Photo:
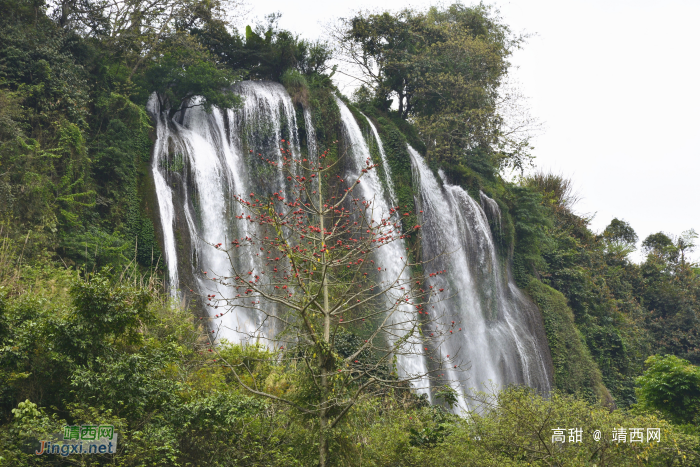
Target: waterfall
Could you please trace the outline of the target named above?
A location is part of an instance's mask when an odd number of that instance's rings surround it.
[[[432,285],[446,287],[451,296],[439,304],[439,313],[444,315],[447,322],[454,321],[456,333],[448,340],[441,342],[437,350],[444,360],[449,354],[458,368],[469,367],[467,372],[448,367],[445,382],[458,390],[460,406],[464,409],[469,406],[468,397],[472,389],[489,392],[492,387],[501,388],[509,384],[524,384],[548,392],[551,388],[551,376],[546,364],[548,351],[537,309],[516,287],[506,267],[499,261],[486,213],[461,187],[452,185],[443,180],[442,186],[419,154],[409,146],[414,173],[414,184],[420,189],[419,204],[422,211],[422,244],[424,261],[435,258],[430,270],[447,270],[447,274],[431,278]]]
[[[347,177],[351,179],[359,177],[367,159],[371,159],[370,151],[361,130],[349,109],[340,99],[335,99],[340,109],[341,120],[349,149],[351,163],[348,168],[350,172]],[[400,277],[403,282],[409,279],[408,269],[404,267],[406,261],[396,260],[402,257],[407,257],[405,243],[401,238],[376,249],[377,261],[383,268],[378,274],[378,280],[385,284],[393,281]],[[421,375],[426,375],[427,369],[420,342],[408,342],[407,354],[398,356],[399,377],[413,379],[413,386],[430,398],[429,383],[426,377]],[[373,210],[371,215],[374,219],[388,218],[390,207],[387,201],[388,197],[375,170],[370,170],[363,178],[362,184],[358,186],[362,198],[372,202]],[[404,333],[410,332],[405,323],[418,322],[414,310],[409,306],[403,305],[392,315],[392,325],[398,328],[399,333]],[[377,142],[381,148],[381,141],[376,133]]]
[[[285,180],[282,168],[282,155],[279,149],[281,140],[285,139],[291,143],[288,147],[292,152],[293,158],[299,158],[300,150],[295,108],[293,103],[285,88],[280,83],[255,81],[244,81],[237,84],[235,90],[244,98],[244,106],[241,111],[231,112],[234,120],[230,135],[232,140],[237,147],[246,146],[267,157],[278,161],[276,180],[267,179],[266,183],[273,183],[284,199],[290,183]],[[258,183],[258,187],[263,191],[266,187],[264,183]],[[310,123],[310,114],[308,119]]]
[[[311,112],[306,108],[304,108],[304,117],[306,129],[308,154],[310,160],[317,160],[317,146],[316,135],[312,120]]]
[[[174,215],[173,194],[164,177],[159,166],[168,159],[163,159],[164,146],[169,140],[169,127],[167,123],[167,117],[161,114],[155,94],[149,98],[147,108],[157,120],[157,136],[154,149],[154,156],[152,162],[152,169],[156,194],[158,200],[165,259],[168,274],[167,279],[171,294],[176,294],[179,286],[176,247],[174,233]]]
[[[242,108],[208,113],[201,107],[192,107],[171,120],[158,107],[156,98],[149,101],[148,109],[156,120],[157,131],[152,168],[159,210],[168,284],[173,294],[206,296],[212,294],[224,299],[230,291],[218,289],[212,278],[230,275],[229,259],[212,245],[255,234],[258,224],[235,218],[241,211],[233,196],[253,192],[261,197],[290,191],[289,181],[282,175],[282,164],[268,164],[249,154],[253,150],[267,160],[281,162],[280,139],[296,158],[302,154],[295,106],[283,86],[277,83],[248,81],[237,84],[233,90],[245,99]],[[445,287],[452,295],[434,308],[463,329],[446,341],[431,343],[431,351],[462,366],[472,366],[466,373],[453,368],[443,371],[444,381],[430,381],[424,375],[435,366],[423,353],[424,339],[417,332],[407,341],[408,351],[396,355],[399,376],[410,380],[415,390],[430,396],[429,386],[449,384],[458,390],[460,407],[468,407],[469,388],[487,389],[488,380],[499,387],[512,383],[526,384],[548,392],[550,388],[549,356],[538,311],[513,283],[507,264],[499,260],[490,225],[500,231],[501,213],[497,203],[481,192],[478,204],[462,188],[437,178],[416,151],[409,147],[421,220],[423,260],[435,258],[429,269],[448,271],[429,280],[431,285]],[[386,218],[397,202],[386,154],[377,128],[368,120],[372,135],[364,135],[348,107],[337,98],[343,141],[349,151],[345,166],[347,180],[357,178],[370,155],[370,143],[376,142],[383,167],[384,181],[374,169],[365,174],[356,189],[362,198],[370,201],[375,219]],[[257,339],[268,345],[280,329],[261,314],[239,307],[220,317],[217,309],[206,307],[217,337],[236,343]],[[378,283],[410,278],[404,264],[406,243],[400,239],[377,248],[375,260],[383,266],[376,276]],[[410,332],[417,321],[414,308],[406,303],[392,315],[395,339]],[[303,121],[306,128],[306,150],[311,161],[317,158],[319,150],[310,110],[303,108]],[[263,269],[263,257],[250,255],[234,259],[238,268],[252,271]],[[436,325],[423,323],[422,336],[426,336]],[[274,304],[266,304],[269,313],[277,312]]]
[[[501,211],[499,206],[497,202],[480,191],[481,206],[487,216],[487,218],[497,226],[499,233],[499,235],[502,234],[501,215]]]
[[[283,195],[287,183],[283,177],[280,164],[272,171],[244,152],[249,146],[270,160],[281,160],[280,139],[291,141],[289,147],[297,157],[300,153],[294,105],[283,86],[277,83],[248,81],[237,84],[234,90],[245,98],[241,109],[223,111],[215,109],[208,115],[200,106],[189,109],[171,122],[153,108],[152,113],[158,115],[158,137],[155,147],[152,169],[155,181],[171,289],[177,288],[180,280],[186,280],[202,296],[212,294],[225,298],[228,291],[218,288],[212,278],[229,275],[231,268],[228,258],[210,244],[250,235],[256,226],[234,218],[239,208],[232,196],[254,191],[262,197],[273,186]],[[215,318],[213,326],[218,337],[235,343],[255,339],[267,340],[273,338],[277,330],[275,324],[258,314],[242,308],[235,309],[221,317],[216,317],[217,311],[213,308],[209,314]],[[241,269],[260,270],[263,264],[262,257],[249,256],[235,259]],[[192,271],[178,271],[178,265],[189,264]],[[183,160],[177,170],[173,170],[173,159]],[[176,231],[180,235],[179,245],[175,245]],[[190,243],[189,251],[184,251],[185,243]],[[270,311],[274,313],[274,304],[269,304]]]
[[[385,175],[387,188],[388,188],[390,200],[393,206],[397,204],[398,200],[394,190],[393,181],[390,168],[382,142],[377,129],[370,119],[360,112],[362,116],[366,119],[373,133],[380,155],[382,162],[382,168]]]

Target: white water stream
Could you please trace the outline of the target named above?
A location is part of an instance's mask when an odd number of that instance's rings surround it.
[[[218,294],[209,278],[228,275],[230,268],[227,258],[208,243],[222,243],[251,234],[256,225],[235,218],[237,206],[232,196],[249,192],[264,193],[273,186],[283,194],[288,187],[279,163],[276,167],[260,164],[243,148],[254,148],[269,160],[280,160],[280,139],[291,142],[288,147],[297,158],[301,153],[295,107],[283,86],[276,83],[246,81],[234,88],[245,99],[242,109],[206,114],[201,107],[188,108],[183,119],[179,114],[171,121],[158,108],[154,98],[149,103],[149,110],[157,119],[157,133],[152,168],[158,202],[169,285],[174,294],[182,287],[181,293]],[[479,205],[461,188],[438,180],[417,152],[409,147],[414,173],[414,185],[421,189],[416,201],[421,211],[423,259],[440,256],[430,267],[435,270],[447,269],[447,273],[430,280],[444,284],[453,296],[435,307],[459,324],[464,330],[432,350],[458,360],[459,365],[471,368],[467,371],[447,370],[442,384],[450,384],[458,390],[460,406],[468,407],[469,388],[486,389],[489,380],[499,387],[513,383],[526,384],[549,392],[551,378],[546,367],[543,352],[548,352],[538,312],[516,287],[498,256],[489,224],[489,217],[500,229],[500,211],[495,201],[482,194]],[[248,310],[237,309],[216,320],[219,337],[236,343],[258,338],[268,344],[278,331],[273,323]],[[377,143],[387,181],[384,185],[374,169],[364,176],[360,185],[361,197],[372,201],[376,219],[386,218],[397,201],[390,170],[379,133],[368,118],[374,139]],[[338,99],[344,142],[349,149],[346,178],[357,177],[370,155],[368,142],[347,106]],[[415,390],[430,395],[428,387],[436,384],[421,376],[432,368],[422,352],[422,341],[408,342],[412,351],[397,356],[400,377],[410,379]],[[376,261],[386,269],[378,273],[378,282],[409,277],[408,269],[402,272],[405,243],[399,240],[378,248]],[[416,323],[413,307],[404,306],[392,318],[396,339],[409,331],[410,323]],[[310,112],[305,108],[303,113],[309,158],[315,159],[319,150]],[[262,257],[239,258],[241,268],[258,269],[262,266]]]
[[[361,175],[361,171],[366,165],[366,161],[371,159],[370,151],[361,130],[349,109],[340,99],[336,99],[340,111],[341,119],[352,162],[347,178],[356,180]],[[377,261],[383,268],[377,275],[381,286],[385,286],[399,278],[403,282],[409,280],[409,269],[405,267],[407,260],[406,246],[403,240],[397,239],[376,249]],[[426,377],[427,369],[420,342],[415,338],[409,340],[402,351],[406,352],[397,356],[397,364],[400,377],[412,380],[413,386],[430,398],[429,383]],[[387,200],[391,199],[385,191],[376,171],[371,169],[362,179],[362,183],[358,186],[362,199],[372,201],[373,208],[372,215],[373,219],[389,218],[391,208]],[[412,330],[412,323],[418,322],[416,312],[410,305],[401,305],[392,317],[392,325],[395,329],[393,339],[396,340]],[[381,148],[381,141],[376,133],[377,142]]]
[[[445,360],[449,354],[459,369],[447,368],[446,382],[459,391],[461,407],[465,408],[469,405],[467,397],[473,390],[486,391],[512,384],[523,384],[549,392],[550,384],[544,356],[547,344],[537,335],[537,312],[515,285],[500,263],[485,211],[462,188],[443,181],[442,186],[420,155],[409,146],[414,172],[414,182],[420,189],[420,209],[424,212],[422,216],[422,242],[424,259],[436,258],[432,270],[447,270],[447,274],[433,279],[435,285],[446,285],[452,296],[438,306],[448,322],[454,319],[458,337],[449,339],[440,345],[439,351]],[[460,370],[469,366],[468,372]]]

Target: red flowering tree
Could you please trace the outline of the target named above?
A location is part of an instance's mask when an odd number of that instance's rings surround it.
[[[386,212],[378,212],[374,200],[356,197],[362,178],[376,168],[369,159],[357,179],[345,180],[337,173],[343,157],[330,164],[327,150],[315,161],[295,158],[282,142],[282,159],[275,161],[250,153],[284,173],[287,184],[268,195],[249,193],[235,198],[242,211],[238,218],[250,223],[252,234],[224,243],[210,244],[230,257],[230,272],[212,271],[208,276],[219,292],[206,298],[207,305],[216,309],[208,339],[213,342],[221,328],[217,320],[231,313],[253,310],[268,323],[277,321],[279,332],[269,337],[267,357],[275,364],[293,366],[300,379],[297,389],[285,392],[267,391],[250,378],[251,368],[244,362],[234,362],[215,349],[217,360],[230,369],[236,381],[249,392],[288,404],[315,421],[319,429],[319,464],[325,466],[328,460],[328,440],[331,431],[360,399],[393,387],[427,392],[430,379],[443,377],[445,366],[452,363],[432,356],[442,340],[451,334],[455,323],[441,323],[433,307],[444,291],[437,278],[426,284],[425,275],[435,276],[445,271],[429,271],[430,262],[411,261],[415,256],[401,240],[420,233],[419,224],[402,232],[399,207],[392,207]],[[388,248],[393,242],[399,242],[392,251],[401,252],[389,269],[377,261],[379,248]],[[264,258],[259,269],[252,270],[241,267],[251,255]],[[247,338],[260,339],[259,328]]]

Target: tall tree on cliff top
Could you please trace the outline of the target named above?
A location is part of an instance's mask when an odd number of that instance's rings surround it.
[[[510,63],[506,60],[525,38],[513,35],[494,12],[485,6],[467,7],[460,4],[454,4],[446,8],[433,7],[426,12],[405,9],[395,14],[358,12],[354,17],[342,20],[332,31],[340,52],[340,58],[361,74],[360,79],[375,97],[375,103],[387,110],[395,98],[399,116],[415,124],[428,147],[429,155],[450,162],[458,162],[474,150],[488,150],[496,166],[522,168],[529,160],[530,129],[536,124],[522,108],[522,98],[517,93],[505,92],[502,88]]]
[[[341,160],[323,165],[328,152],[321,154],[317,162],[294,157],[284,146],[282,168],[289,183],[268,197],[249,193],[236,198],[243,212],[237,217],[251,226],[247,234],[230,242],[210,244],[230,257],[231,271],[203,271],[219,292],[205,299],[214,314],[209,334],[212,344],[222,330],[219,319],[227,314],[252,310],[267,321],[277,321],[282,329],[269,344],[277,349],[268,359],[294,367],[299,379],[290,393],[266,389],[249,378],[250,366],[227,359],[225,351],[218,355],[241,386],[252,393],[289,404],[318,427],[320,465],[327,466],[331,431],[361,399],[393,389],[427,391],[431,379],[447,384],[442,378],[446,365],[456,366],[451,357],[444,361],[436,351],[443,341],[458,330],[459,323],[443,323],[432,307],[446,292],[438,275],[445,271],[429,271],[430,263],[409,260],[413,254],[406,247],[389,270],[397,273],[388,280],[381,273],[387,265],[377,264],[378,250],[420,232],[418,224],[402,234],[400,218],[404,214],[397,206],[384,213],[378,211],[373,200],[356,197],[357,188],[365,175],[375,168],[369,159],[357,179],[343,180],[334,170]],[[252,256],[265,257],[264,268],[251,270],[241,267],[239,259]],[[243,338],[260,339],[259,328]],[[262,159],[276,170],[279,162]],[[449,388],[445,397],[451,403]]]

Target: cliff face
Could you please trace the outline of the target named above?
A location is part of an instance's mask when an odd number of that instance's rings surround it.
[[[496,202],[481,192],[477,202],[462,187],[450,184],[444,174],[436,176],[418,152],[406,143],[406,138],[392,125],[378,126],[344,101],[336,99],[338,123],[329,126],[339,129],[337,138],[346,154],[338,167],[338,178],[355,179],[368,160],[377,164],[381,170],[371,172],[358,188],[363,199],[372,200],[376,216],[385,217],[390,210],[401,209],[403,221],[423,224],[421,237],[401,239],[378,250],[376,261],[387,266],[370,279],[378,283],[405,275],[397,261],[410,241],[424,261],[433,258],[432,267],[444,273],[430,277],[428,285],[449,288],[453,296],[435,306],[435,313],[454,325],[455,333],[444,344],[429,338],[433,324],[423,326],[424,342],[415,356],[399,356],[399,374],[425,374],[432,364],[422,352],[423,345],[465,371],[445,369],[443,381],[458,390],[460,406],[468,407],[467,393],[521,383],[548,393],[552,388],[552,366],[542,321],[532,302],[516,287],[508,272],[508,261],[491,227],[501,235],[500,211]],[[188,296],[190,288],[201,297],[215,292],[203,277],[228,275],[228,258],[211,245],[245,236],[257,229],[253,224],[237,218],[232,196],[252,192],[261,197],[275,193],[284,198],[291,187],[281,170],[280,142],[284,140],[293,157],[315,159],[322,144],[316,139],[316,126],[328,126],[328,122],[318,122],[319,109],[294,103],[282,84],[247,81],[233,88],[245,99],[242,109],[207,113],[195,107],[170,120],[152,104],[151,111],[158,124],[152,168],[161,215],[160,222],[171,293]],[[281,330],[249,310],[237,309],[223,317],[224,339],[242,343],[257,334],[271,339]],[[262,269],[262,257],[236,258],[242,268]],[[421,319],[407,305],[394,318],[398,323]],[[387,145],[380,135],[389,133],[390,141]]]

